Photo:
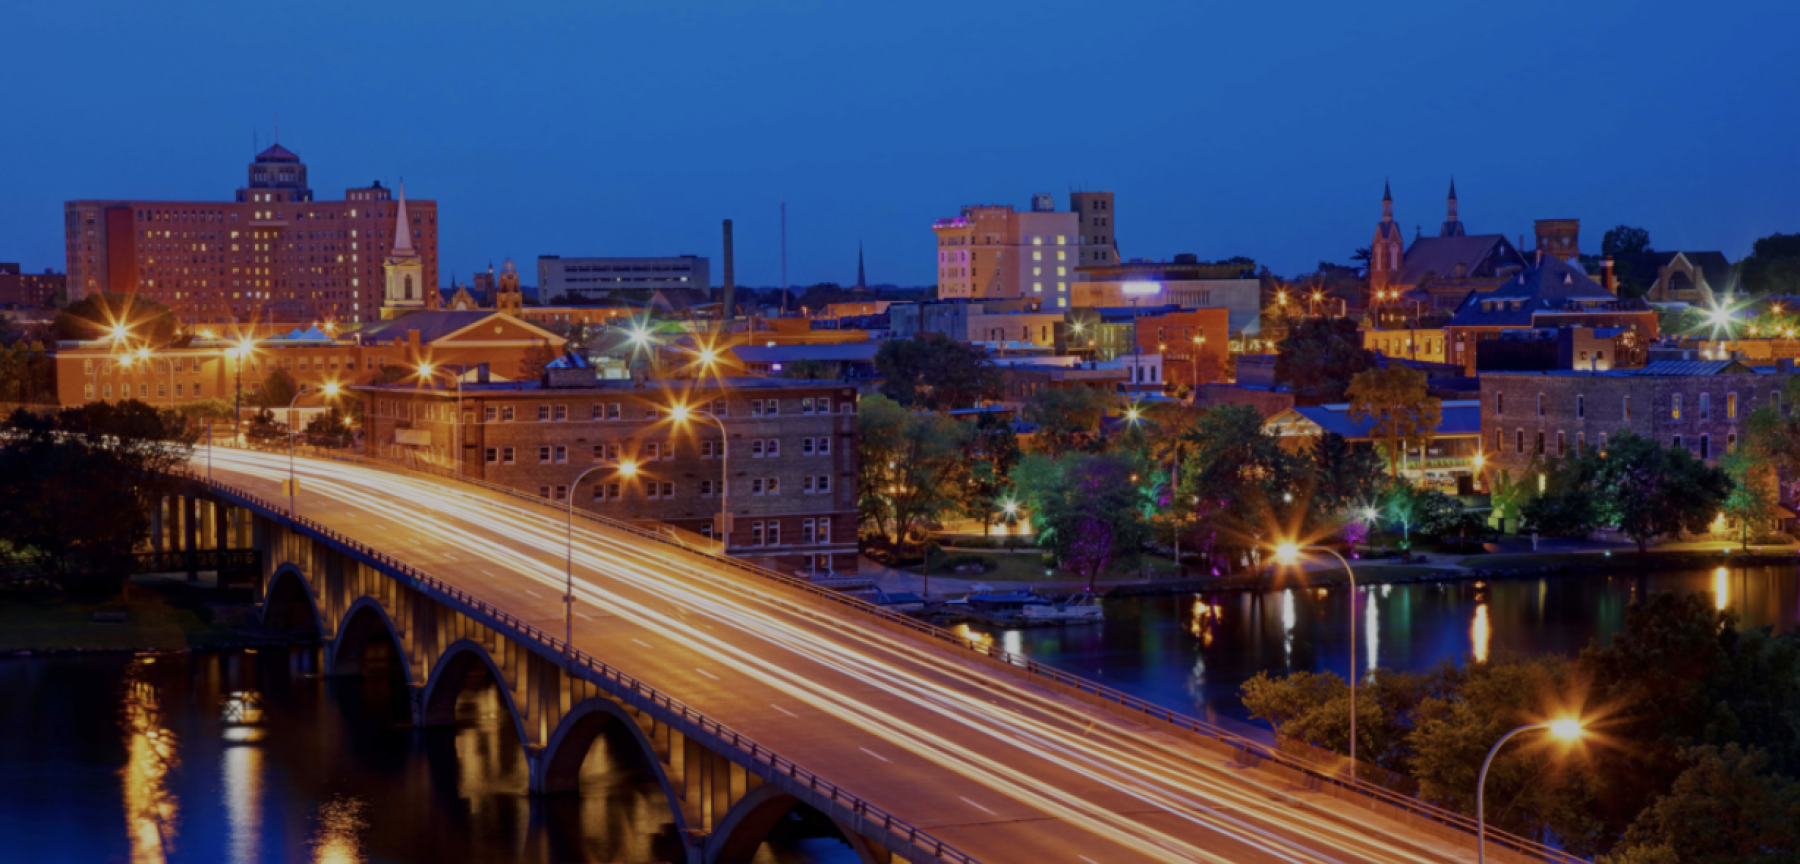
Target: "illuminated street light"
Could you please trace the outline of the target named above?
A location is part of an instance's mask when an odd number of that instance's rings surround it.
[[[728,549],[731,519],[728,494],[729,477],[728,432],[722,419],[711,411],[696,411],[683,404],[678,404],[670,407],[670,415],[678,423],[684,422],[692,418],[704,418],[717,425],[721,433],[719,454],[721,462],[721,476],[719,490],[721,505],[717,529],[720,541],[720,551],[723,555]]]
[[[1306,551],[1327,553],[1337,559],[1346,571],[1350,586],[1350,670],[1349,681],[1350,703],[1350,730],[1349,756],[1352,783],[1357,782],[1356,747],[1356,693],[1357,671],[1356,648],[1356,584],[1354,571],[1349,562],[1335,550],[1326,547],[1312,546],[1301,546],[1295,543],[1289,542],[1276,545],[1274,550],[1277,563],[1287,566],[1298,565],[1301,552]]]
[[[1477,864],[1485,864],[1485,780],[1492,761],[1501,748],[1513,737],[1528,731],[1544,730],[1567,743],[1573,743],[1583,737],[1583,725],[1578,719],[1565,718],[1550,722],[1526,725],[1510,731],[1491,748],[1483,763],[1478,780],[1477,799],[1478,830],[1477,835]]]
[[[633,462],[626,461],[620,464],[618,470],[619,474],[626,477],[633,477],[637,472],[637,465]]]
[[[296,504],[297,480],[295,469],[295,442],[298,431],[297,417],[295,413],[295,407],[301,395],[312,392],[314,388],[302,385],[290,400],[288,419],[288,435],[290,442],[290,476],[287,484],[290,502],[290,513],[294,516],[298,515]],[[317,389],[328,398],[335,398],[339,392],[339,385],[333,381]]]

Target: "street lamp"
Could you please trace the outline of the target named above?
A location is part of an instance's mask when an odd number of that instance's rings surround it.
[[[1195,346],[1191,356],[1193,364],[1195,386],[1197,387],[1201,383],[1198,363],[1206,341],[1205,336],[1195,336],[1192,340]]]
[[[314,389],[303,385],[295,393],[290,402],[289,408],[290,476],[288,483],[288,489],[290,501],[290,513],[297,516],[296,495],[297,487],[295,451],[296,426],[297,422],[294,410],[298,400],[302,395]],[[325,384],[320,389],[328,399],[336,397],[339,391],[339,385],[334,382]]]
[[[1485,842],[1485,780],[1491,763],[1498,752],[1511,738],[1525,732],[1537,730],[1546,730],[1559,739],[1571,743],[1582,737],[1583,729],[1581,722],[1575,719],[1563,719],[1550,722],[1526,725],[1513,730],[1504,736],[1492,747],[1484,760],[1478,780],[1477,797],[1478,830],[1477,837],[1477,864],[1484,864]]]
[[[1292,543],[1282,543],[1275,547],[1277,562],[1284,565],[1296,565],[1302,552],[1323,552],[1332,555],[1344,566],[1350,582],[1350,671],[1349,675],[1350,691],[1350,732],[1349,755],[1351,766],[1351,782],[1357,782],[1356,759],[1356,692],[1357,670],[1356,639],[1356,585],[1353,567],[1338,552],[1327,547],[1315,546],[1302,546]]]
[[[727,554],[731,520],[728,501],[729,472],[728,453],[728,432],[721,418],[710,412],[697,412],[685,405],[675,405],[670,409],[671,417],[678,423],[684,422],[691,417],[699,416],[711,420],[721,429],[721,437],[719,453],[722,467],[721,474],[720,496],[721,504],[718,528],[721,554]]]
[[[417,369],[418,375],[428,381],[436,374],[448,375],[455,383],[457,397],[455,415],[453,422],[453,433],[455,437],[455,460],[454,469],[460,477],[462,472],[464,444],[460,430],[463,403],[462,378],[460,373],[453,373],[449,370],[435,368],[428,362],[422,362]]]
[[[564,597],[565,609],[565,668],[572,668],[572,623],[574,598],[573,589],[573,555],[572,524],[573,504],[579,484],[589,474],[608,466],[596,465],[583,470],[570,485],[567,492],[567,519],[566,532],[567,553],[566,588]],[[629,477],[636,473],[635,463],[625,462],[619,465],[617,470],[620,475]]]

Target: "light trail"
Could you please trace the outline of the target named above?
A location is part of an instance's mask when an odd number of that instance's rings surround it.
[[[1451,850],[1394,824],[1389,831],[1412,842],[1391,842],[1367,830],[1367,812],[1315,800],[1295,807],[1294,794],[1267,776],[1248,776],[1224,766],[1222,758],[1074,702],[1039,693],[978,666],[976,661],[797,602],[722,564],[623,532],[583,524],[576,530],[577,599],[609,614],[606,633],[576,633],[591,646],[630,627],[676,641],[667,652],[607,661],[628,668],[692,655],[820,712],[819,722],[839,721],[888,746],[953,773],[937,793],[973,783],[1033,812],[1023,820],[1057,819],[1123,848],[1119,852],[1152,860],[1417,861],[1459,860]],[[477,593],[536,592],[524,586],[533,581],[562,595],[566,536],[561,513],[452,483],[342,463],[302,460],[301,512],[347,514],[350,533],[369,524],[344,504],[393,519],[398,506],[409,508],[400,530],[430,553],[447,548],[499,569],[452,567],[432,574],[451,582],[463,568],[485,575]],[[214,452],[214,470],[272,483],[287,478],[287,461],[252,453]],[[713,715],[788,754],[804,748],[776,742],[736,717]],[[662,669],[630,668],[630,673],[654,684]],[[1219,839],[1252,857],[1220,857]],[[875,802],[904,815],[906,801]],[[768,707],[797,720],[794,712],[769,702]],[[561,614],[560,600],[537,603]],[[498,605],[531,603],[489,596]],[[714,713],[702,698],[694,707]]]

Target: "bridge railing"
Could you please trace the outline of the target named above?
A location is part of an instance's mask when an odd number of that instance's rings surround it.
[[[962,864],[979,864],[978,860],[895,815],[867,801],[665,693],[568,644],[564,640],[477,597],[378,550],[242,489],[188,472],[187,478],[207,485],[246,504],[283,516],[296,526],[348,548],[411,581],[416,589],[451,599],[539,643],[600,677],[698,727],[752,762],[767,766],[773,772],[805,784],[808,789],[850,809],[859,818],[882,826],[884,830],[904,838],[916,848],[930,852],[937,860]]]
[[[990,641],[974,639],[802,579],[678,542],[666,534],[577,509],[575,515],[588,521],[707,557],[721,564],[757,577],[776,581],[791,589],[880,618],[888,624],[1026,671],[1030,675],[1108,703],[1124,711],[1217,741],[1255,759],[1275,764],[1311,778],[1314,782],[1373,800],[1413,817],[1475,834],[1478,825],[1474,818],[1386,788],[1343,776],[1339,771],[1245,737],[1214,724],[997,647]],[[1490,844],[1558,864],[1584,864],[1586,860],[1543,843],[1488,826],[1485,833]],[[533,504],[567,510],[539,496],[442,469],[406,467],[406,470],[454,479]],[[325,458],[389,469],[405,467],[361,457],[332,455]]]

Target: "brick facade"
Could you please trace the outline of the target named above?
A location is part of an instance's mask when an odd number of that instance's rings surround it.
[[[558,501],[567,501],[569,487],[585,469],[601,465],[576,490],[575,504],[584,510],[623,521],[666,524],[710,538],[721,506],[720,426],[702,415],[676,421],[669,406],[688,405],[697,415],[725,402],[717,415],[729,432],[729,502],[734,522],[728,551],[735,557],[760,560],[785,572],[812,569],[854,573],[857,567],[857,457],[855,391],[835,382],[753,378],[656,380],[641,388],[628,381],[588,381],[573,387],[546,387],[536,383],[465,385],[462,404],[463,474]],[[452,467],[456,436],[455,392],[390,385],[357,387],[365,406],[365,443],[370,457]]]
[[[1482,441],[1489,469],[1509,469],[1516,479],[1538,460],[1574,453],[1577,446],[1601,447],[1607,438],[1629,431],[1666,445],[1677,443],[1713,463],[1737,445],[1754,410],[1779,399],[1792,370],[1759,369],[1728,361],[1704,363],[1654,364],[1644,369],[1612,372],[1484,373],[1480,378]],[[1659,374],[1659,368],[1682,367],[1723,370],[1704,374]]]

